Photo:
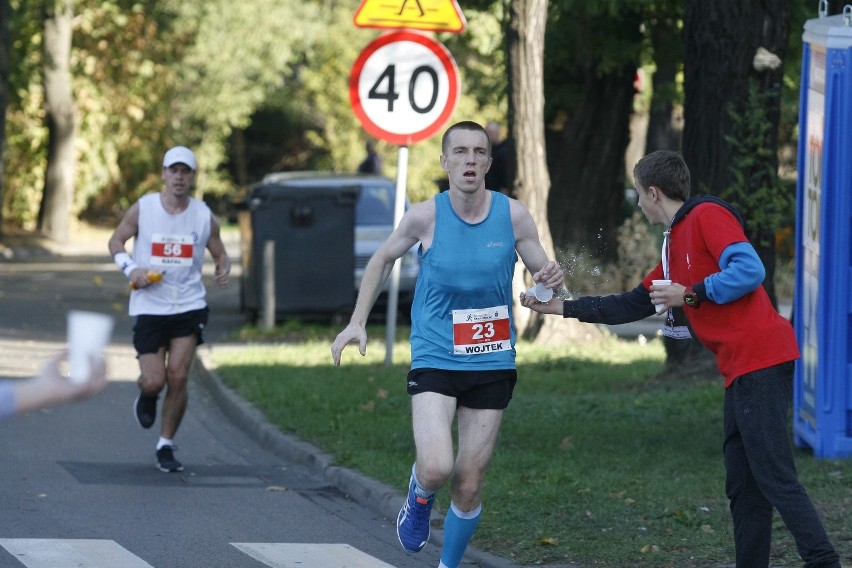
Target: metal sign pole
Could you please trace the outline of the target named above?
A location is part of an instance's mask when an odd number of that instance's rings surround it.
[[[393,363],[393,351],[395,340],[399,285],[401,265],[401,259],[396,259],[390,275],[390,285],[388,291],[386,321],[386,348],[385,365],[390,367]],[[401,145],[398,152],[398,163],[394,209],[394,231],[398,226],[404,213],[408,159],[408,146]]]

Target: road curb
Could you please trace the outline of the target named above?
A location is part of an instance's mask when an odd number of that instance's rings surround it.
[[[395,519],[405,496],[398,491],[353,470],[334,465],[332,455],[294,436],[284,433],[268,422],[262,412],[242,398],[223,382],[217,373],[211,359],[211,349],[201,347],[190,371],[192,377],[201,384],[229,419],[266,449],[279,457],[304,465],[312,470],[333,486],[360,504],[387,518],[391,523]],[[483,568],[523,568],[506,559],[468,546],[465,558]],[[433,528],[429,542],[440,547],[443,541],[443,532]],[[433,511],[432,521],[441,520],[444,516]],[[573,565],[560,565],[549,568],[581,568]]]

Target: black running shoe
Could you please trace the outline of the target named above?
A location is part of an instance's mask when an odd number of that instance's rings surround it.
[[[146,429],[150,428],[154,423],[156,419],[157,405],[158,396],[145,396],[140,392],[135,401],[134,406],[134,414],[140,426]]]
[[[177,449],[175,446],[165,445],[156,451],[157,460],[156,467],[163,472],[180,472],[184,469],[182,464],[174,458],[173,452]]]

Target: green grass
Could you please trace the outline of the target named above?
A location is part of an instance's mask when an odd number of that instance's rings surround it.
[[[665,355],[659,339],[641,345],[608,337],[600,343],[555,348],[521,344],[518,350],[519,381],[505,417],[498,446],[486,480],[483,517],[472,545],[527,566],[574,562],[586,565],[620,567],[657,567],[716,566],[732,562],[733,548],[721,453],[722,385],[718,376],[679,382],[659,379]],[[282,344],[249,344],[244,352],[215,353],[215,363],[224,381],[263,411],[272,423],[333,454],[337,463],[404,490],[413,457],[409,397],[404,390],[408,363],[407,329],[400,329],[393,367],[384,366],[384,329],[371,327],[367,357],[361,358],[355,345],[347,346],[340,369],[333,366],[329,352],[333,334],[326,328],[302,328],[299,341],[292,325],[284,330]],[[801,478],[822,514],[835,546],[847,563],[852,556],[852,461],[815,460],[807,451],[796,451]],[[777,516],[773,542],[773,566],[801,566],[792,539]],[[447,491],[440,491],[436,505],[444,512],[448,504]],[[243,336],[255,340],[277,337],[248,330]]]

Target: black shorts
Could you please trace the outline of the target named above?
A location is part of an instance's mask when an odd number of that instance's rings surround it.
[[[172,339],[196,335],[196,346],[204,343],[202,333],[208,321],[209,308],[204,308],[174,315],[139,315],[134,318],[133,333],[133,345],[139,355],[158,352],[161,347],[167,347]]]
[[[461,371],[430,368],[419,368],[409,371],[407,378],[407,392],[412,395],[424,392],[432,392],[456,398],[458,406],[476,409],[505,409],[511,399],[517,379],[517,373],[515,369],[487,371]]]

